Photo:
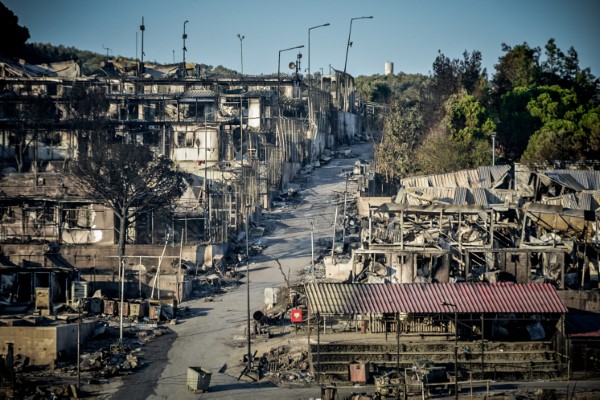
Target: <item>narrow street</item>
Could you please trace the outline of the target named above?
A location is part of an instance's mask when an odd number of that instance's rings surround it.
[[[171,346],[165,359],[159,357],[143,370],[125,378],[122,386],[109,397],[116,399],[218,399],[263,399],[278,398],[293,399],[319,397],[320,393],[318,387],[302,389],[284,389],[257,383],[246,383],[238,378],[238,368],[231,372],[232,360],[239,362],[247,350],[243,337],[247,319],[247,289],[245,277],[241,286],[209,302],[199,299],[182,303],[180,307],[188,307],[193,317],[187,318],[172,327],[175,333],[158,339],[166,346]],[[279,208],[264,217],[278,220],[276,229],[260,240],[268,245],[260,255],[250,259],[250,307],[251,313],[262,308],[264,300],[264,289],[285,284],[284,277],[275,260],[279,261],[291,281],[297,280],[299,271],[310,265],[311,248],[310,217],[314,222],[314,238],[332,238],[336,204],[336,192],[343,194],[346,182],[341,169],[352,168],[358,157],[369,161],[372,157],[370,144],[364,143],[351,146],[352,152],[347,158],[334,158],[311,173],[302,193],[303,201],[298,205]],[[201,366],[212,371],[210,390],[205,393],[193,393],[186,388],[187,366]],[[343,205],[338,211],[338,221],[342,221]],[[156,370],[162,367],[162,373],[156,377]],[[152,355],[145,355],[146,358],[152,359]],[[349,187],[354,184],[350,180]]]

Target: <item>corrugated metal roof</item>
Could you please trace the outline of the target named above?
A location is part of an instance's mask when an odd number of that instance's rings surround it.
[[[492,188],[497,186],[503,182],[505,176],[510,170],[510,166],[506,165],[501,165],[497,166],[489,166],[479,167],[478,169],[464,170],[448,173],[404,178],[400,182],[401,186],[406,187],[447,187]]]
[[[467,199],[469,191],[466,187],[459,187],[455,188],[454,193],[453,204],[462,205],[468,204]]]
[[[543,173],[554,181],[562,185],[577,191],[586,190],[600,190],[600,171],[582,170],[550,170]]]
[[[455,283],[362,284],[319,283],[312,283],[305,286],[311,312],[338,315],[348,314],[397,313],[445,313],[454,312],[454,307],[442,305],[446,302],[456,305],[456,310],[461,313],[566,313],[567,309],[551,284],[479,283]]]
[[[190,89],[192,90],[187,90],[183,93],[182,93],[180,97],[181,99],[194,98],[213,98],[216,96],[216,92],[212,91],[213,90],[199,89]]]
[[[470,191],[472,195],[474,204],[482,205],[483,206],[488,208],[489,204],[487,197],[487,189],[479,188],[472,188]]]
[[[593,314],[571,313],[566,317],[565,324],[567,335],[571,337],[587,337],[600,338],[600,314]]]

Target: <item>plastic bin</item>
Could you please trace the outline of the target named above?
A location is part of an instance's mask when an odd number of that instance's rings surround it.
[[[209,388],[212,372],[202,367],[188,367],[187,376],[187,388],[195,393],[198,391],[206,392]]]

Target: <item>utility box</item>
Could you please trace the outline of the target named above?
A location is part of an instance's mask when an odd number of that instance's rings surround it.
[[[119,302],[116,302],[118,301],[105,299],[104,302],[104,314],[112,316],[117,315]]]
[[[142,318],[147,316],[148,314],[148,303],[146,302],[141,302],[139,303],[129,303],[129,316],[133,317]]]
[[[101,314],[103,311],[103,300],[100,298],[90,298],[89,303],[89,311],[94,314]]]
[[[161,316],[161,312],[162,306],[159,304],[151,304],[149,307],[149,319],[154,320],[160,320]]]
[[[71,287],[71,303],[74,304],[81,300],[82,300],[88,297],[88,282],[82,281],[73,281]]]
[[[44,287],[35,287],[35,306],[36,310],[42,311],[44,313],[49,314],[52,309],[52,303],[50,293],[50,288]]]
[[[349,365],[349,369],[350,381],[354,383],[366,383],[369,379],[368,363],[360,361],[352,361]]]

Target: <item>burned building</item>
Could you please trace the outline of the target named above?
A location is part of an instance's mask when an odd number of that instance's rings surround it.
[[[127,252],[128,266],[145,254],[157,256],[166,242],[183,244],[187,260],[198,265],[211,264],[226,252],[231,239],[244,227],[245,221],[257,221],[262,209],[270,209],[274,196],[284,189],[301,168],[318,162],[324,152],[352,139],[360,130],[360,111],[354,107],[355,95],[352,77],[337,71],[309,89],[298,69],[290,74],[252,76],[244,75],[207,75],[191,62],[183,75],[179,65],[162,66],[145,63],[141,69],[138,63],[117,59],[107,59],[100,70],[90,76],[81,76],[76,64],[38,66],[0,59],[0,82],[4,90],[0,102],[0,161],[3,173],[0,182],[0,239],[4,253],[15,259],[30,251],[24,245],[54,242],[69,246],[64,256],[79,267],[116,270],[116,224],[112,211],[96,199],[83,197],[68,178],[68,165],[92,144],[86,139],[88,131],[101,121],[112,139],[119,142],[142,144],[173,160],[187,176],[188,188],[170,215],[141,214],[126,235],[136,253]],[[169,246],[166,257],[178,256]],[[154,261],[146,270],[157,268]]]

